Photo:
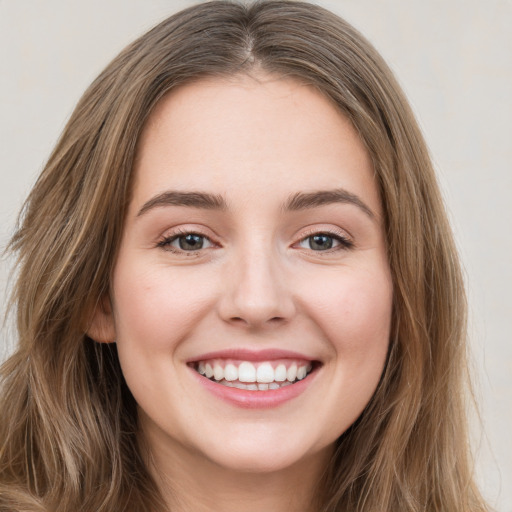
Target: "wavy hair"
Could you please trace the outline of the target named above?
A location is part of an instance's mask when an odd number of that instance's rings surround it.
[[[93,512],[165,510],[159,492],[144,463],[143,449],[137,442],[137,408],[120,371],[115,344],[97,344],[86,335],[93,311],[109,289],[109,281],[118,249],[131,188],[133,162],[138,138],[149,114],[161,98],[176,87],[209,76],[231,76],[257,69],[314,86],[352,122],[371,156],[383,206],[388,253],[394,288],[392,335],[387,363],[377,390],[359,419],[340,437],[320,494],[322,512],[474,512],[487,510],[474,484],[466,434],[466,325],[464,289],[459,263],[426,145],[402,91],[377,51],[348,23],[321,7],[297,1],[268,0],[246,5],[228,1],[210,1],[185,10],[167,19],[134,42],[109,64],[83,95],[25,204],[9,248],[18,255],[18,275],[11,302],[17,316],[18,348],[1,368],[2,392],[0,411],[0,511],[74,511]]]

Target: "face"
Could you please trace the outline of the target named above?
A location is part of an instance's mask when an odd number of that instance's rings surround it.
[[[96,326],[103,325],[103,341],[116,340],[123,373],[139,407],[143,434],[153,452],[175,454],[241,471],[276,471],[315,457],[323,457],[339,436],[357,419],[376,389],[385,362],[390,331],[392,287],[382,226],[380,201],[369,156],[350,123],[318,92],[294,81],[266,76],[205,80],[178,88],[162,100],[150,117],[139,142],[133,193],[112,281],[111,298],[112,309],[97,315]]]

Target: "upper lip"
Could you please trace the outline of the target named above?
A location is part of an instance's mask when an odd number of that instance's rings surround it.
[[[292,359],[308,361],[313,361],[316,359],[301,353],[282,349],[274,349],[252,350],[245,348],[234,348],[209,352],[190,358],[185,362],[192,363],[213,359],[230,359],[256,362],[277,360],[278,359]]]

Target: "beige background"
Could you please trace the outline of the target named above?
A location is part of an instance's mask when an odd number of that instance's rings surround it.
[[[466,268],[471,307],[471,335],[478,396],[482,410],[484,433],[475,435],[478,448],[478,473],[485,495],[499,512],[512,512],[512,264],[512,100],[512,0],[318,0],[319,4],[330,8],[350,21],[372,41],[392,66],[410,99],[431,148]],[[0,0],[0,245],[4,247],[13,229],[16,214],[64,125],[75,103],[87,85],[123,46],[168,14],[196,2],[180,0]],[[0,340],[0,355],[7,353],[12,345],[12,330],[7,325]],[[0,290],[6,290],[10,262],[3,260],[0,269]]]

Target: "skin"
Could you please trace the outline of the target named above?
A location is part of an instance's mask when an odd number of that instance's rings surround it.
[[[138,143],[133,194],[114,272],[108,304],[97,310],[90,335],[99,342],[117,342],[122,371],[139,406],[142,438],[151,453],[151,468],[172,510],[224,511],[313,510],[314,488],[328,462],[335,440],[356,420],[374,393],[384,366],[389,340],[392,303],[392,286],[381,219],[381,205],[369,156],[351,124],[316,90],[291,80],[267,76],[249,77],[244,75],[227,79],[207,79],[181,87],[163,98],[151,115]],[[319,362],[314,378],[300,395],[274,408],[245,409],[219,399],[203,387],[186,361],[208,352],[241,347],[251,350],[277,349],[292,350]],[[169,190],[207,193],[222,197],[226,204],[220,209],[165,204],[147,206],[152,199]],[[361,202],[337,201],[298,210],[284,209],[293,194],[342,189]],[[189,252],[178,247],[184,232],[202,235],[203,249]],[[312,245],[312,234],[325,233],[334,246],[326,251]]]

